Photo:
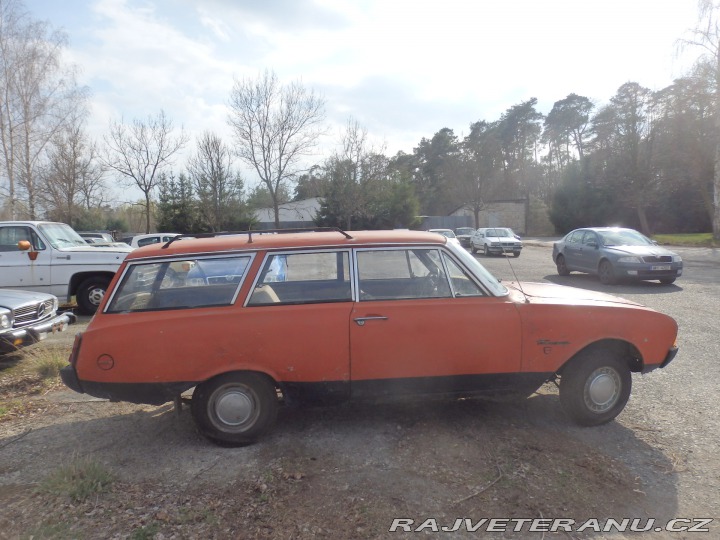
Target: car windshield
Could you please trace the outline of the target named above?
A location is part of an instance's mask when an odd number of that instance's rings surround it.
[[[459,246],[459,244],[448,243],[448,247],[485,285],[491,292],[494,296],[504,296],[508,294],[508,289],[493,275],[474,257],[465,249]]]
[[[475,230],[471,228],[458,228],[456,231],[457,234],[460,234],[464,235],[473,234]]]
[[[492,229],[487,229],[486,236],[491,237],[511,237],[514,235],[510,229],[502,228],[494,228]]]
[[[58,249],[66,247],[79,246],[87,246],[87,242],[73,229],[69,225],[62,223],[48,223],[46,224],[40,224],[39,227],[44,233],[52,247]]]
[[[602,242],[604,246],[638,246],[655,245],[652,241],[637,231],[631,230],[619,230],[615,231],[607,231],[599,232]]]

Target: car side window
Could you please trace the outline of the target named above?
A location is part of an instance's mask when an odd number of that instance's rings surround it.
[[[357,255],[358,279],[361,301],[374,300],[395,300],[421,298],[451,297],[451,291],[440,253],[438,249],[415,248],[416,249],[399,249],[359,251]]]
[[[596,234],[592,231],[586,231],[584,236],[583,239],[583,245],[587,245],[593,243],[598,246],[598,239]]]
[[[568,237],[567,242],[570,243],[577,243],[577,244],[581,243],[583,237],[584,231],[575,231]]]
[[[40,250],[45,249],[45,246],[33,230],[28,227],[20,226],[8,226],[4,227],[0,227],[0,251],[4,252],[15,251],[19,251],[18,242],[25,240],[29,241],[35,250]]]
[[[352,289],[350,276],[349,251],[311,251],[300,253],[287,253],[269,254],[264,262],[258,279],[247,303],[248,307],[283,304],[297,304],[352,301]]]
[[[482,290],[470,277],[467,272],[458,265],[454,260],[447,256],[443,255],[453,292],[455,297],[466,296],[484,296],[484,292]]]
[[[233,257],[203,258],[184,260],[172,260],[160,262],[129,265],[105,312],[111,313],[176,309],[186,309],[213,306],[232,305],[246,274],[251,259],[250,255]]]

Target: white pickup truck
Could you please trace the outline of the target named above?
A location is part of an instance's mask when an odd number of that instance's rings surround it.
[[[21,289],[52,294],[61,300],[69,302],[74,295],[81,314],[91,314],[95,312],[113,276],[128,253],[132,251],[131,246],[90,246],[68,224],[42,221],[0,221],[0,288]]]

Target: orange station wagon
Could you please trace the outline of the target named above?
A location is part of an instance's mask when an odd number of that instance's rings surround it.
[[[213,441],[236,446],[252,443],[272,426],[281,404],[338,402],[342,400],[415,395],[460,396],[502,392],[530,394],[547,381],[559,381],[560,402],[568,415],[581,425],[598,425],[614,419],[625,407],[631,390],[631,372],[643,373],[667,365],[676,355],[677,324],[672,318],[631,301],[601,293],[542,283],[500,283],[468,251],[436,234],[411,231],[358,231],[320,230],[228,233],[142,247],[128,255],[84,334],[77,335],[69,365],[60,370],[64,383],[75,391],[113,400],[153,404],[190,399],[192,415],[200,432]]]

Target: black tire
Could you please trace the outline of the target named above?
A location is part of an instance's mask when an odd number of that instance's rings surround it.
[[[256,442],[275,422],[278,410],[278,401],[275,386],[269,378],[261,374],[236,372],[221,375],[201,384],[194,390],[191,402],[192,415],[199,431],[210,440],[230,446],[244,446]]]
[[[520,252],[518,251],[514,252],[513,251],[513,255],[516,259],[517,258],[520,256]]]
[[[486,243],[483,247],[483,253],[485,257],[491,256],[490,255],[490,251],[487,244]]]
[[[81,283],[76,293],[76,300],[80,314],[87,315],[91,315],[96,312],[107,290],[110,280],[102,277],[91,277]]]
[[[472,254],[476,254],[477,253],[477,249],[475,248],[474,244],[471,244],[471,250]]]
[[[665,285],[669,285],[674,283],[676,279],[677,278],[673,277],[671,278],[663,278],[659,280],[661,284]]]
[[[630,396],[632,382],[631,373],[626,363],[615,356],[612,350],[603,350],[599,349],[578,354],[562,372],[559,392],[561,404],[566,414],[580,426],[594,426],[606,423],[614,419],[624,408]]]
[[[598,269],[598,275],[601,282],[606,285],[612,285],[616,284],[617,280],[612,265],[608,260],[605,259],[600,262]]]
[[[564,256],[561,254],[556,257],[556,263],[557,271],[558,275],[563,276],[567,276],[571,273],[567,267],[566,262]]]

